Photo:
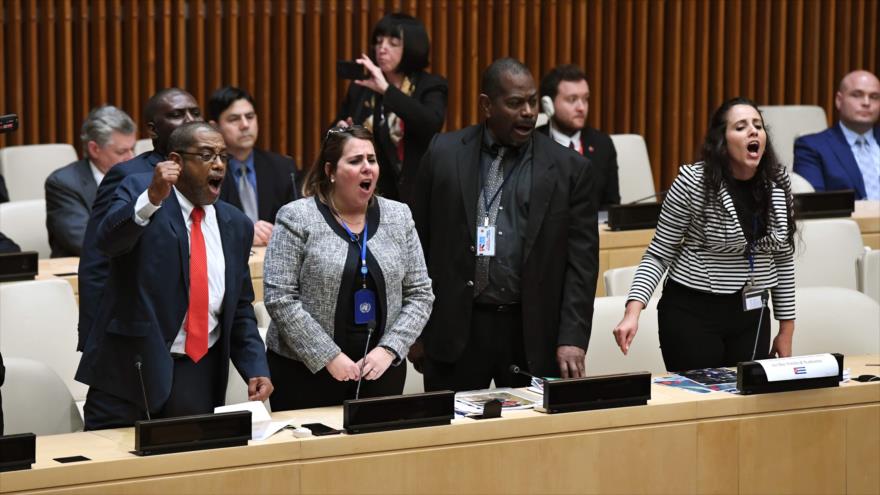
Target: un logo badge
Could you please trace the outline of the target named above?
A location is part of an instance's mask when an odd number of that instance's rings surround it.
[[[364,302],[360,304],[359,309],[362,314],[365,314],[370,312],[371,308],[371,304],[367,302]]]

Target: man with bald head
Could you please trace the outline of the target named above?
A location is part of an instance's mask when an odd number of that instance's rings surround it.
[[[138,173],[151,173],[155,166],[166,159],[168,152],[167,146],[170,135],[179,126],[188,122],[203,121],[202,113],[194,97],[184,90],[177,88],[168,88],[159,91],[149,99],[144,109],[144,118],[146,127],[153,142],[154,149],[115,166],[105,175],[98,188],[85,234],[78,271],[79,299],[80,306],[78,328],[79,336],[77,350],[81,351],[94,320],[101,299],[109,268],[108,260],[95,247],[97,228],[106,213],[109,204],[117,187],[125,177]]]
[[[419,169],[413,214],[436,297],[430,320],[410,355],[425,374],[425,390],[469,390],[487,388],[492,380],[499,387],[528,385],[528,378],[511,372],[512,364],[541,377],[584,377],[584,359],[589,339],[598,266],[597,200],[593,193],[595,176],[589,162],[577,152],[557,144],[548,136],[534,132],[538,110],[538,92],[530,70],[512,57],[494,61],[483,74],[479,104],[483,123],[434,137]]]
[[[880,118],[880,81],[875,74],[863,70],[857,70],[845,75],[835,96],[835,106],[839,114],[838,124],[820,133],[800,137],[795,142],[794,171],[810,182],[817,191],[853,189],[857,199],[880,200],[880,128],[877,123]]]
[[[154,418],[210,413],[224,403],[230,358],[248,385],[249,400],[266,400],[272,391],[264,345],[257,329],[253,307],[253,288],[247,264],[253,236],[253,224],[240,210],[218,199],[229,159],[222,135],[208,123],[190,122],[177,127],[163,143],[168,159],[157,164],[151,172],[131,174],[121,181],[97,230],[96,248],[110,260],[110,272],[92,331],[88,334],[76,379],[90,386],[84,410],[86,430],[130,426],[140,419],[146,419],[147,409]],[[147,396],[141,395],[140,374]]]

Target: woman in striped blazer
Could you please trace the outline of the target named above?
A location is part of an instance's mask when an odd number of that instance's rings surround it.
[[[658,308],[659,339],[666,368],[671,371],[735,365],[739,362],[771,356],[785,357],[791,354],[795,309],[793,201],[788,174],[778,162],[768,140],[762,117],[755,103],[745,98],[735,98],[725,102],[714,112],[702,149],[702,162],[683,166],[664,200],[655,235],[637,270],[627,301],[624,318],[614,330],[617,343],[625,355],[637,332],[639,315],[665,272],[669,272]],[[769,291],[775,315],[780,322],[779,332],[770,345],[769,315],[765,310]]]

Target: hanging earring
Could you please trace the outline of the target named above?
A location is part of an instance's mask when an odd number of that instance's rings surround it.
[[[330,177],[330,182],[333,183],[335,183],[335,177],[330,176],[332,177]]]

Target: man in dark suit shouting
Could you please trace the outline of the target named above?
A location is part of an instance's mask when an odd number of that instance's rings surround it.
[[[224,403],[230,357],[248,385],[249,400],[266,400],[273,390],[262,340],[257,331],[248,261],[254,226],[242,212],[218,199],[228,160],[223,137],[206,123],[188,123],[177,128],[168,139],[169,160],[158,163],[151,173],[129,175],[121,182],[97,231],[96,247],[110,259],[110,273],[93,330],[89,333],[76,378],[90,386],[84,410],[86,430],[127,426],[144,417],[147,406],[153,417],[169,417],[212,412],[214,407]],[[143,375],[148,405],[143,404],[138,367]]]
[[[571,377],[584,376],[584,358],[589,340],[598,264],[597,208],[594,197],[592,169],[582,156],[533,131],[537,115],[537,93],[531,72],[519,62],[510,58],[494,61],[483,75],[479,105],[485,121],[481,124],[435,137],[421,163],[414,213],[436,298],[431,318],[411,356],[425,374],[425,390],[486,388],[494,378],[496,386],[522,386],[529,380],[508,370],[512,363],[537,375]]]

